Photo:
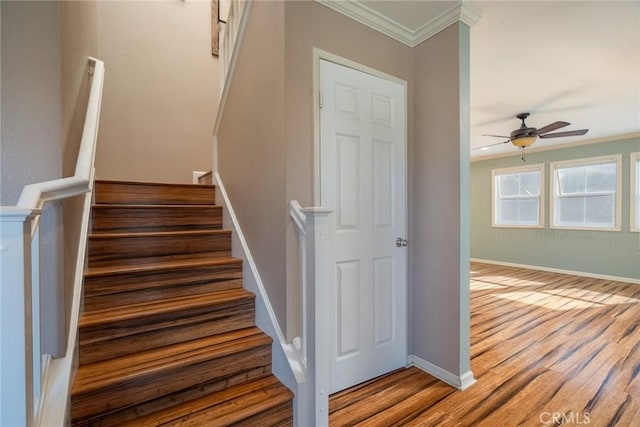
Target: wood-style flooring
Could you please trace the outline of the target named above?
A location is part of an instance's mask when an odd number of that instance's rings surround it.
[[[464,391],[456,390],[416,368],[402,369],[379,378],[332,395],[330,401],[330,426],[538,426],[543,425],[640,426],[640,285],[514,268],[471,263],[471,365],[477,382]]]

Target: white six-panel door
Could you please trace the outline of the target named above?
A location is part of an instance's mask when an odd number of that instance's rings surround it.
[[[406,290],[407,248],[396,244],[397,238],[406,239],[406,174],[405,85],[327,61],[320,60],[320,82],[322,105],[320,112],[320,186],[321,204],[334,210],[330,220],[332,303],[328,308],[326,321],[332,326],[332,355],[330,392],[334,392],[404,366],[407,359],[407,303]]]

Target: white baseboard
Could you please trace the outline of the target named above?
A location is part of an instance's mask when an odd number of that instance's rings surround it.
[[[464,390],[476,382],[472,372],[468,371],[461,375],[457,375],[450,372],[413,354],[408,356],[408,366],[414,366],[452,386],[460,390]]]
[[[464,390],[475,383],[476,383],[476,380],[471,370],[469,370],[461,375],[460,378],[461,382],[461,386],[459,388],[460,390]]]
[[[640,279],[631,278],[625,277],[604,275],[585,272],[560,269],[548,267],[522,264],[474,258],[469,261],[475,262],[504,266],[528,269],[555,273],[572,275],[591,278],[608,280],[636,284],[640,284]]]

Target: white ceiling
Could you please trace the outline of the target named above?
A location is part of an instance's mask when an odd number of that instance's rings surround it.
[[[521,123],[514,116],[521,112],[531,112],[531,117],[527,121],[528,126],[538,128],[559,120],[570,122],[571,126],[558,131],[589,128],[586,136],[539,140],[530,149],[542,149],[561,144],[584,142],[640,132],[640,1],[471,1],[463,4],[472,14],[471,28],[471,157],[493,156],[502,153],[516,153],[517,149],[509,144],[502,144],[483,151],[476,148],[500,142],[498,138],[481,136],[485,134],[507,135]],[[319,0],[343,6],[334,8],[409,45],[414,45],[432,29],[447,21],[442,19],[461,3],[452,1],[345,1]],[[344,7],[348,2],[357,7]]]

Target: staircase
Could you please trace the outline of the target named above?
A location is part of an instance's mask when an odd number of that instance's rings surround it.
[[[292,393],[271,374],[271,338],[255,326],[255,296],[242,288],[242,261],[231,256],[231,232],[222,228],[222,207],[214,205],[215,187],[211,185],[194,185],[96,181],[94,189],[95,204],[92,208],[92,231],[88,239],[88,262],[84,284],[84,312],[79,321],[79,367],[73,385],[71,403],[71,420],[73,426],[155,426],[159,425],[220,426],[232,425],[273,426],[292,425]]]

